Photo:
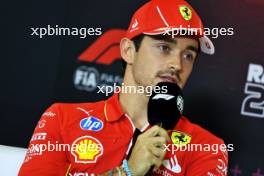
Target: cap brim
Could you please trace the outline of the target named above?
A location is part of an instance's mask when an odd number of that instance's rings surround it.
[[[213,55],[215,52],[215,48],[213,43],[210,39],[210,38],[204,35],[205,36],[199,37],[200,48],[202,52],[206,54]],[[165,34],[174,30],[179,30],[179,28],[160,28],[158,29],[146,32],[142,32],[145,34],[148,35],[156,35]]]

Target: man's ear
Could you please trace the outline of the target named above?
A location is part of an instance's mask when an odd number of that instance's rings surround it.
[[[131,40],[127,38],[123,38],[120,42],[120,50],[121,56],[126,63],[128,64],[132,64],[134,61],[135,56],[136,52],[135,46],[133,42],[132,40],[131,42]]]

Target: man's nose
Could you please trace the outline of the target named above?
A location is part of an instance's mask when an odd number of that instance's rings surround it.
[[[182,63],[180,55],[175,55],[177,56],[171,57],[168,61],[168,68],[171,69],[178,71],[182,70]]]

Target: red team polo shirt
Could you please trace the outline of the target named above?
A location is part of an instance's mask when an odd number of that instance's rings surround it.
[[[118,98],[118,94],[114,94],[113,96],[106,100],[93,103],[80,103],[72,104],[60,103],[54,104],[46,110],[43,114],[35,129],[34,133],[31,139],[26,156],[19,173],[19,176],[63,176],[67,175],[74,176],[87,176],[94,175],[105,172],[121,165],[123,159],[125,159],[131,147],[131,143],[135,129],[134,125],[128,116],[122,110]],[[228,163],[227,152],[219,147],[224,145],[223,141],[197,125],[193,124],[185,117],[181,117],[174,130],[168,132],[172,141],[166,145],[167,153],[160,168],[152,171],[151,175],[176,176],[226,176]],[[187,148],[192,146],[192,150]],[[215,148],[210,150],[210,146]]]

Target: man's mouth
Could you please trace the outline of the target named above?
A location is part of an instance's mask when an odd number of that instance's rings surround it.
[[[168,76],[164,75],[165,76],[159,76],[159,77],[162,81],[163,82],[169,82],[177,84],[177,82],[178,82],[176,77],[172,76]]]

